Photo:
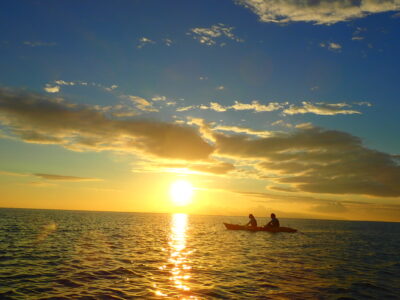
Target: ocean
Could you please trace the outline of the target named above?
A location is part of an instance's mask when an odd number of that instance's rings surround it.
[[[312,220],[280,218],[281,225],[298,229],[299,233],[278,233],[235,231],[226,230],[222,223],[247,223],[247,217],[206,216],[194,215],[46,210],[12,209],[0,209],[0,299],[267,299],[400,299],[400,223]],[[267,219],[257,216],[260,223],[265,223]]]

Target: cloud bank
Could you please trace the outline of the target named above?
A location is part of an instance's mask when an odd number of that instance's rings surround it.
[[[75,151],[101,151],[108,150],[121,151],[166,158],[192,160],[198,160],[207,159],[212,151],[212,146],[203,141],[195,129],[179,125],[154,121],[138,120],[114,120],[107,113],[90,106],[73,104],[56,97],[9,89],[0,88],[0,124],[7,127],[12,136],[31,143],[56,144]]]
[[[184,168],[203,173],[218,174],[240,174],[247,177],[256,177],[277,190],[288,192],[305,192],[321,194],[354,194],[381,197],[400,197],[400,169],[398,155],[393,155],[370,149],[364,146],[359,138],[342,131],[328,130],[304,124],[287,133],[281,132],[265,132],[234,126],[218,126],[208,123],[201,119],[192,119],[185,125],[151,120],[135,119],[123,120],[115,118],[111,112],[93,106],[70,103],[58,97],[33,93],[23,90],[0,88],[0,123],[9,137],[31,143],[56,144],[74,151],[117,151],[135,154],[139,160],[163,163],[166,168]],[[35,174],[39,177],[54,180],[80,179],[66,176],[46,174]],[[325,105],[325,109],[345,109],[350,105],[345,103]]]

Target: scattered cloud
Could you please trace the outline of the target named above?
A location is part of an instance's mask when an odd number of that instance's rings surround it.
[[[300,1],[292,0],[283,0],[279,1],[271,0],[236,0],[236,2],[252,10],[259,17],[262,22],[284,23],[295,22],[309,22],[321,25],[327,25],[364,17],[371,14],[400,10],[400,2],[397,0],[379,0],[357,1],[331,0],[333,1],[317,0],[312,1],[304,0]]]
[[[143,37],[138,40],[138,43],[136,47],[139,49],[140,49],[147,45],[154,44],[155,44],[155,41],[152,40],[146,37]]]
[[[302,114],[311,113],[319,115],[327,115],[350,114],[361,114],[361,112],[355,110],[347,109],[343,109],[344,106],[350,106],[350,105],[342,103],[331,104],[325,103],[317,103],[313,104],[309,102],[303,101],[301,106],[291,105],[287,108],[283,110],[283,113],[289,115]]]
[[[31,175],[33,175],[42,179],[58,181],[78,182],[87,181],[102,181],[102,179],[96,178],[79,177],[73,176],[59,175],[53,174],[35,173]]]
[[[353,36],[352,39],[354,41],[359,41],[364,40],[364,37],[358,36]]]
[[[342,48],[343,47],[339,44],[334,42],[322,42],[318,45],[320,45],[320,47],[326,48],[332,51],[337,52],[341,52]]]
[[[102,89],[106,91],[110,92],[118,88],[118,85],[112,84],[114,85],[109,86],[105,86],[101,84],[93,82],[75,81],[56,80],[52,83],[47,83],[43,89],[47,92],[50,93],[55,93],[60,92],[62,86],[94,86]]]
[[[157,95],[153,97],[152,96],[152,101],[165,101],[168,99],[164,96],[161,96]]]
[[[225,87],[221,85],[215,88],[218,90],[224,90],[225,88]]]
[[[181,112],[195,109],[210,110],[221,112],[225,112],[229,110],[240,111],[267,112],[282,110],[283,113],[289,115],[311,113],[319,115],[357,114],[361,114],[361,112],[353,109],[344,109],[345,107],[350,108],[353,106],[344,102],[340,103],[329,103],[321,102],[313,103],[305,101],[302,102],[302,106],[298,106],[285,102],[281,103],[275,102],[270,102],[267,104],[263,104],[256,100],[254,100],[250,103],[243,103],[239,101],[235,101],[233,105],[225,106],[216,102],[210,102],[209,104],[193,105],[177,108],[176,111]],[[372,106],[367,102],[354,102],[353,105],[359,105]],[[283,125],[278,123],[276,125]]]
[[[243,42],[244,40],[239,38],[232,32],[234,28],[221,23],[207,27],[202,28],[200,27],[196,28],[192,28],[187,34],[191,36],[202,44],[209,46],[217,45],[217,39],[223,38],[232,40],[238,42]],[[223,46],[227,43],[222,42],[218,45]]]
[[[200,80],[208,80],[208,77],[204,76],[200,76],[199,79]]]

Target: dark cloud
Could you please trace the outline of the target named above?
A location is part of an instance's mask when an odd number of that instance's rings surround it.
[[[359,194],[388,197],[400,197],[400,167],[393,155],[366,148],[362,143],[360,139],[350,134],[343,132],[318,128],[311,128],[265,138],[251,138],[244,136],[232,136],[220,134],[215,134],[217,154],[239,160],[258,160],[257,167],[266,174],[275,174],[277,183],[289,184],[301,191],[316,193],[347,194]]]
[[[103,179],[95,178],[81,177],[73,176],[59,175],[53,174],[35,173],[36,174],[31,174],[33,175],[40,178],[48,180],[63,181],[71,181],[75,182],[86,181],[100,181]]]
[[[76,151],[90,150],[95,151],[111,150],[122,151],[167,158],[190,160],[205,160],[213,150],[212,146],[205,142],[194,128],[174,124],[144,120],[121,120],[113,118],[102,111],[98,110],[94,107],[69,103],[60,98],[18,90],[0,88],[0,123],[9,128],[10,134],[27,142],[58,144],[66,148]]]

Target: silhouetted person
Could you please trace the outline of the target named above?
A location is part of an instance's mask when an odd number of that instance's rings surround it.
[[[279,221],[276,217],[276,216],[273,212],[271,215],[271,221],[265,225],[265,227],[274,228],[280,227],[280,225]]]
[[[249,220],[250,218],[249,222],[244,226],[248,226],[257,227],[257,222],[255,218],[252,214],[249,214]]]

